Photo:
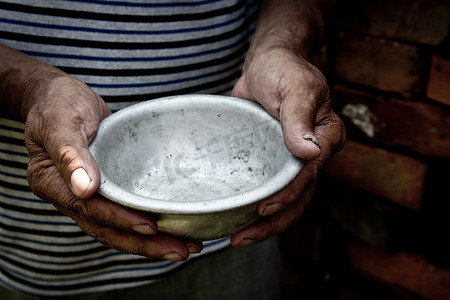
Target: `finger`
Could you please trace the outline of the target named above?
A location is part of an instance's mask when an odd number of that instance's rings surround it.
[[[84,198],[88,198],[96,192],[100,182],[100,173],[97,165],[88,148],[89,143],[95,135],[101,118],[108,115],[107,108],[98,109],[101,113],[97,114],[90,111],[91,106],[85,105],[86,106],[74,109],[64,114],[64,117],[54,112],[40,111],[38,107],[32,110],[26,124],[26,144],[31,156],[41,148],[39,147],[44,147],[56,167],[77,197]]]
[[[128,231],[132,231],[143,234],[149,235],[156,234],[157,230],[157,225],[155,220],[148,214],[124,207],[106,199],[101,197],[93,197],[89,199],[82,199],[74,198],[71,208],[73,210],[73,214],[77,214],[81,220],[95,220],[96,223],[102,224]]]
[[[204,245],[200,242],[185,242],[180,239],[166,235],[157,234],[154,228],[157,227],[156,222],[150,219],[148,215],[134,211],[113,203],[103,203],[102,200],[107,201],[106,199],[98,198],[90,199],[77,199],[78,202],[88,202],[90,214],[87,219],[83,218],[78,223],[81,228],[103,244],[114,249],[148,257],[177,261],[188,259],[189,254],[198,253],[202,251]],[[90,220],[96,220],[100,223],[94,223]]]
[[[119,251],[125,251],[135,254],[153,258],[178,261],[186,259],[190,253],[200,253],[203,247],[202,243],[192,242],[184,242],[176,238],[156,234],[157,223],[147,214],[123,207],[101,197],[96,197],[88,199],[79,199],[72,194],[70,189],[52,163],[47,153],[41,151],[41,155],[32,156],[29,165],[29,181],[34,193],[41,198],[47,200],[63,213],[74,219],[85,232],[103,244]]]
[[[95,135],[97,129],[98,123],[89,127],[83,126],[83,122],[78,122],[76,119],[67,123],[60,122],[60,129],[54,133],[52,137],[46,141],[46,148],[57,168],[71,188],[72,192],[79,198],[88,198],[95,193],[100,183],[100,172],[96,162],[89,150],[90,137]]]
[[[85,136],[75,127],[71,125],[59,123],[59,127],[58,131],[52,131],[52,137],[48,139],[34,135],[36,128],[29,128],[34,125],[28,125],[26,136],[26,144],[30,157],[34,157],[47,160],[49,165],[53,165],[61,174],[65,180],[64,184],[68,183],[72,191],[77,197],[84,198],[88,198],[96,192],[100,182],[100,172],[96,163],[88,149],[88,142]],[[42,155],[48,156],[43,159]]]
[[[148,234],[155,234],[157,229],[156,223],[148,214],[127,208],[114,203],[102,197],[93,197],[89,199],[80,199],[73,195],[69,187],[55,167],[47,153],[44,150],[31,157],[28,167],[28,181],[33,192],[39,197],[52,203],[58,210],[72,218],[79,224],[88,222],[101,224],[118,228],[127,231],[133,231]]]
[[[320,141],[316,136],[316,130],[318,113],[325,103],[329,102],[329,92],[327,82],[321,73],[312,66],[308,65],[304,62],[304,71],[296,76],[291,75],[295,80],[287,82],[289,87],[283,89],[287,91],[281,94],[282,100],[280,110],[280,121],[282,125],[285,143],[289,151],[299,158],[306,160],[312,160],[318,158],[321,152],[321,146]]]
[[[320,156],[320,144],[314,133],[313,109],[304,107],[305,106],[296,104],[292,101],[288,103],[290,101],[285,101],[282,106],[280,113],[280,121],[282,126],[284,141],[287,148],[292,154],[303,160],[313,160]],[[306,116],[310,119],[305,120]]]
[[[245,247],[253,244],[262,242],[284,231],[293,223],[299,219],[307,207],[314,193],[315,188],[311,187],[303,194],[302,198],[287,209],[286,209],[281,212],[268,217],[264,217],[248,228],[236,234],[231,237],[231,245],[237,248]]]
[[[173,237],[162,235],[154,235],[152,236],[120,230],[120,229],[103,226],[99,226],[95,224],[82,224],[82,229],[88,226],[87,230],[91,231],[94,238],[104,245],[115,250],[143,256],[155,259],[161,259],[175,261],[181,261],[186,259],[190,256],[190,251],[183,242]]]
[[[233,90],[232,95],[238,97],[258,102],[272,115],[280,120],[282,127],[284,139],[287,148],[291,153],[300,158],[306,160],[312,160],[316,158],[320,155],[320,141],[315,137],[316,115],[322,103],[329,100],[328,95],[328,86],[325,78],[317,69],[302,59],[295,57],[294,59],[297,63],[297,67],[280,69],[279,65],[272,66],[271,71],[263,74],[255,72],[253,74],[253,81],[251,81],[249,76],[244,74],[238,81]]]
[[[315,188],[315,182],[314,180],[317,176],[318,172],[318,168],[316,162],[306,162],[300,172],[284,189],[262,201],[258,205],[258,213],[262,216],[268,216],[276,213],[292,205],[301,195],[302,191],[305,191],[309,188]]]
[[[94,197],[89,199],[81,199],[75,198],[76,204],[73,209],[77,214],[81,214],[81,222],[78,222],[81,228],[85,230],[86,224],[91,225],[91,220],[96,220],[96,224],[103,224],[125,233],[129,233],[131,237],[137,234],[149,236],[152,235],[157,235],[157,223],[149,214],[131,209],[112,202],[102,197]],[[176,238],[166,238],[161,241],[169,240],[174,248],[181,258],[186,259],[185,248],[189,254],[202,252],[203,246],[202,242],[185,242]],[[108,235],[108,239],[112,241],[107,244],[117,243],[116,238],[122,246],[124,241],[122,236],[114,236]],[[102,237],[95,237],[105,244],[106,242]],[[160,241],[160,238],[158,238],[150,241]],[[85,232],[90,232],[87,227]],[[137,250],[132,250],[134,254]],[[117,249],[117,246],[112,247]],[[164,253],[169,254],[173,252]]]

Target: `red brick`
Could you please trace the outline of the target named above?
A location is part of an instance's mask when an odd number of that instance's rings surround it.
[[[450,107],[448,108],[420,101],[407,101],[377,96],[364,92],[335,85],[332,92],[332,96],[337,104],[336,111],[346,124],[349,134],[373,142],[377,142],[391,146],[400,146],[420,154],[450,160]]]
[[[440,57],[436,55],[432,55],[430,72],[427,85],[427,97],[436,100],[450,106],[450,59],[445,59]]]
[[[338,78],[342,80],[359,84],[384,91],[398,93],[407,98],[418,95],[422,92],[424,61],[420,50],[416,47],[409,44],[401,43],[382,38],[378,38],[353,34],[340,33],[337,38],[334,52],[335,58],[335,71]]]
[[[348,140],[343,150],[332,158],[325,171],[327,175],[340,180],[350,185],[367,191],[371,193],[391,200],[401,205],[414,209],[419,209],[421,206],[425,183],[425,175],[427,167],[426,163],[416,159],[397,153],[387,151],[350,140]]]
[[[348,252],[349,266],[353,269],[359,272],[386,284],[403,288],[416,294],[427,300],[446,300],[450,299],[450,270],[438,268],[430,263],[421,256],[405,252],[390,253],[370,246],[363,243],[353,241],[348,244]]]
[[[444,39],[448,32],[448,24],[450,24],[450,2],[447,0],[398,0],[394,1],[384,0],[346,0],[337,2],[342,26],[350,30],[414,42],[437,45]]]

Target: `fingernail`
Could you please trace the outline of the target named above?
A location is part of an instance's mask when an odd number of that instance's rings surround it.
[[[137,224],[132,226],[132,229],[137,232],[146,235],[151,235],[156,234],[156,231],[148,224]]]
[[[240,248],[246,247],[255,243],[256,241],[253,239],[247,238],[245,238],[235,247]]]
[[[280,203],[268,203],[264,208],[261,214],[263,216],[268,216],[273,214],[277,212],[282,208],[282,204]]]
[[[313,142],[319,149],[321,148],[319,142],[313,133],[309,132],[304,132],[306,133],[303,133],[302,137],[306,140]]]
[[[188,250],[190,254],[194,254],[202,252],[198,250],[194,245],[188,243],[186,244],[185,245]]]
[[[78,197],[82,197],[85,192],[89,187],[91,183],[91,179],[83,168],[78,168],[72,172],[70,179],[70,182],[71,188],[74,194]]]
[[[163,259],[171,261],[180,261],[184,260],[179,254],[175,253],[170,253],[165,255],[164,254]]]

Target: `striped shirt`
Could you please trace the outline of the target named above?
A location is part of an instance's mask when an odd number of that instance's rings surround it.
[[[169,95],[196,93],[229,94],[238,78],[255,24],[258,7],[258,0],[197,0],[193,1],[173,0],[152,1],[140,0],[0,0],[0,42],[59,68],[84,82],[103,98],[113,111],[141,101]],[[0,283],[19,291],[38,296],[58,296],[136,286],[157,280],[175,271],[183,262],[157,261],[116,251],[102,245],[82,231],[72,219],[60,213],[50,204],[33,195],[27,183],[26,173],[28,156],[24,143],[23,125],[3,111],[0,114]],[[229,238],[204,243],[203,256],[229,245]]]

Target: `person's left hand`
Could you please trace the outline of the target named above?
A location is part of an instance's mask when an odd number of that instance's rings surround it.
[[[247,56],[242,76],[232,92],[233,96],[258,102],[272,115],[280,120],[282,126],[284,139],[287,148],[291,153],[304,161],[303,168],[293,181],[282,190],[274,195],[260,202],[258,206],[258,213],[263,217],[253,225],[231,237],[231,244],[235,247],[242,247],[261,242],[285,230],[294,222],[298,220],[313,197],[320,173],[332,155],[342,149],[345,141],[345,128],[342,121],[332,110],[327,82],[321,72],[299,55],[287,49],[277,47]]]

